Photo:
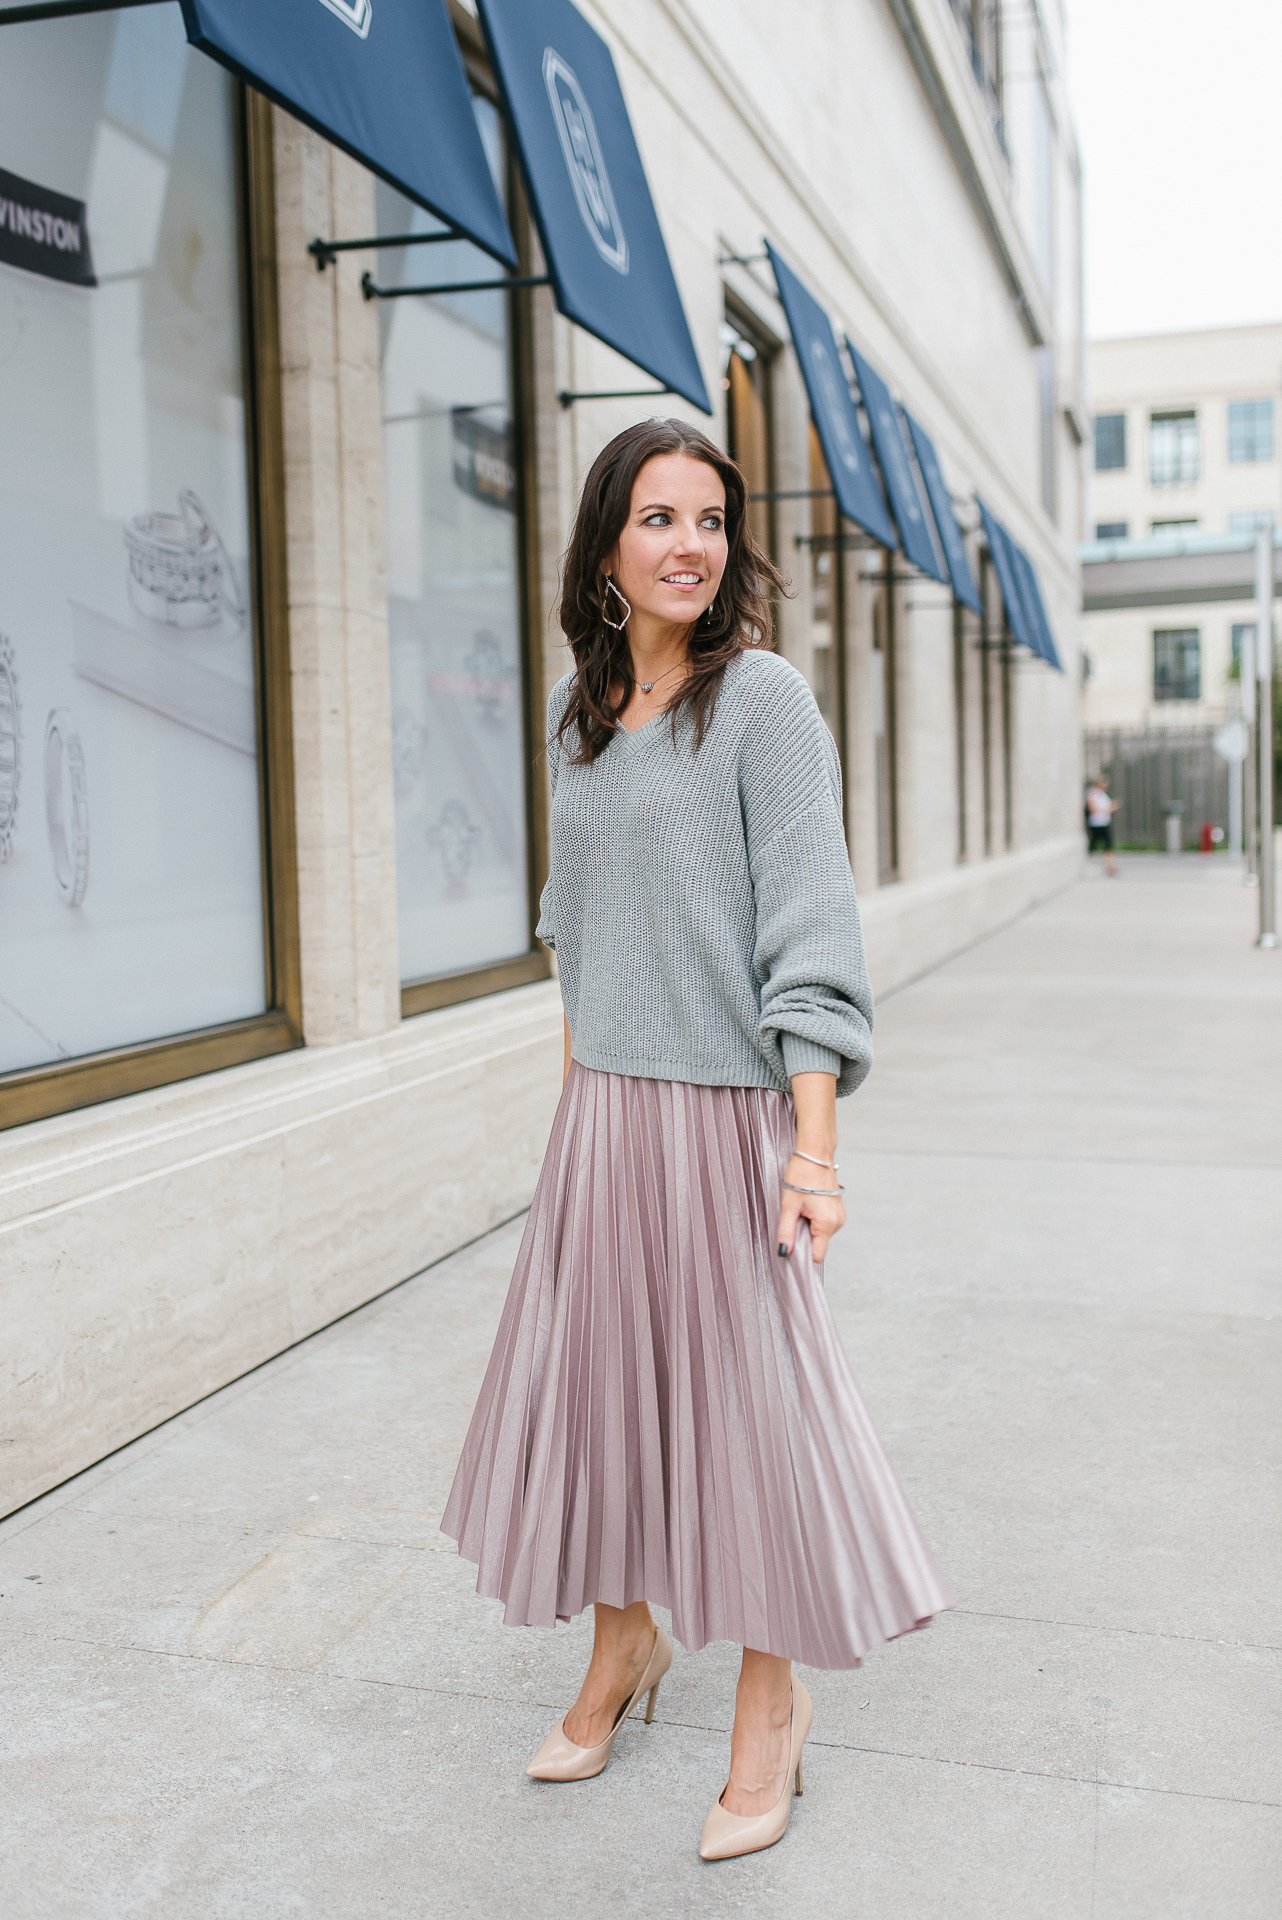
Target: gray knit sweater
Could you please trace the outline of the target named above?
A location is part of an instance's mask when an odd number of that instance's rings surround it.
[[[550,875],[542,897],[538,936],[555,950],[575,1061],[606,1072],[700,1084],[788,1088],[791,1075],[808,1070],[836,1073],[839,1095],[854,1091],[871,1066],[872,1001],[841,814],[839,769],[835,748],[802,675],[771,651],[748,650],[725,673],[710,728],[694,753],[692,717],[681,715],[674,747],[670,716],[662,714],[632,733],[621,730],[594,763],[576,766],[553,738],[574,680],[569,674],[553,689],[547,709],[552,790]]]

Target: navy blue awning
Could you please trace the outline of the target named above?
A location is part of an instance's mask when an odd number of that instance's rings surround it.
[[[921,493],[909,452],[898,408],[885,382],[859,352],[847,334],[846,344],[856,375],[882,476],[907,559],[926,575],[946,585],[949,581],[932,538],[929,508]]]
[[[444,0],[180,0],[189,41],[502,262],[515,266],[516,254],[473,113],[470,91]]]
[[[712,409],[609,47],[568,0],[479,0],[479,12],[536,220],[558,309],[567,317],[707,414]]]
[[[933,442],[914,417],[904,410],[922,476],[931,505],[937,530],[947,563],[954,593],[957,599],[977,613],[982,613],[982,607],[949,491],[944,481]]]
[[[1058,671],[1063,671],[1049,623],[1036,571],[1026,552],[1007,535],[1029,618],[1037,637],[1037,650],[1048,663]]]
[[[997,575],[1009,626],[1016,643],[1026,647],[1035,654],[1042,653],[1036,634],[1025,608],[1022,584],[1017,574],[1014,545],[1005,529],[980,498],[976,496],[985,532]]]
[[[841,513],[888,548],[897,549],[898,542],[863,433],[828,315],[767,240],[766,244],[808,395],[814,424],[819,435]]]

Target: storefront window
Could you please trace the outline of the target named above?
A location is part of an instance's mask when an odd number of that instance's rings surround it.
[[[824,454],[814,423],[809,426],[809,479],[811,491],[810,591],[813,690],[818,706],[841,751],[845,750],[840,721],[839,676],[842,670],[839,573],[841,554],[838,513]]]
[[[722,328],[723,382],[726,396],[728,450],[744,474],[754,503],[749,507],[748,523],[759,546],[774,559],[776,552],[776,512],[773,498],[774,472],[771,350],[739,309],[727,302]]]
[[[254,632],[251,599],[235,88],[226,72],[188,48],[176,3],[0,27],[0,795],[0,1072],[36,1067],[258,1015],[267,1007]]]
[[[383,420],[401,980],[413,983],[494,965],[527,953],[531,946],[527,805],[527,753],[521,656],[519,476],[515,443],[509,294],[493,291],[381,302]],[[382,286],[437,284],[499,277],[494,261],[466,242],[380,251],[377,275]],[[380,182],[377,203],[380,234],[438,231],[439,223]],[[496,178],[502,183],[506,164],[497,109],[480,97],[474,103]]]
[[[880,579],[872,594],[871,700],[875,763],[876,803],[879,884],[889,884],[899,876],[898,820],[895,627],[894,612],[893,555],[885,553],[880,560]],[[877,577],[870,566],[866,577]]]

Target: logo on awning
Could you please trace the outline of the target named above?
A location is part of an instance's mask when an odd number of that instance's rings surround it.
[[[601,258],[622,275],[629,271],[629,248],[619,217],[591,109],[572,67],[549,45],[543,55],[543,74],[563,155],[581,217]]]
[[[334,14],[363,39],[367,38],[370,30],[373,0],[321,0],[321,4]]]
[[[879,407],[879,418],[886,441],[887,459],[894,468],[897,482],[902,494],[901,505],[914,523],[923,519],[899,429],[889,405],[884,404]]]
[[[811,365],[838,456],[851,472],[859,471],[860,462],[848,415],[849,393],[833,365],[831,350],[819,336],[813,336],[809,344]]]

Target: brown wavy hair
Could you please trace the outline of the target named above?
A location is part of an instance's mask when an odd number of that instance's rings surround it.
[[[678,716],[686,708],[694,714],[696,751],[706,733],[726,667],[746,647],[769,648],[773,637],[771,591],[788,592],[784,577],[757,545],[747,523],[747,486],[739,466],[698,428],[676,418],[643,421],[616,436],[598,455],[584,484],[564,566],[558,617],[575,659],[576,677],[556,737],[563,743],[570,730],[578,732],[577,751],[570,756],[578,765],[593,761],[611,741],[634,690],[635,678],[626,634],[605,623],[607,595],[603,563],[616,545],[628,519],[635,479],[646,462],[657,455],[681,454],[709,465],[720,477],[726,494],[727,563],[713,606],[692,625],[688,644],[692,670],[663,710],[672,716],[674,741]]]

